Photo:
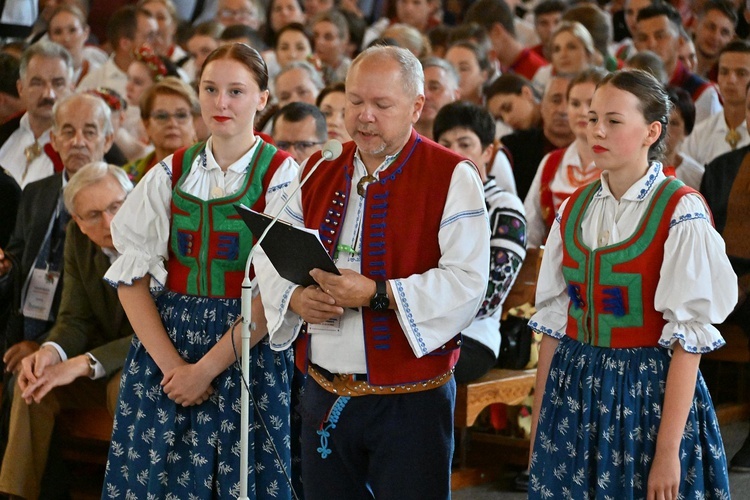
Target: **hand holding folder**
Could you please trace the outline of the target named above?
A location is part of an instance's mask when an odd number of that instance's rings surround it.
[[[293,225],[279,219],[271,228],[266,238],[261,243],[261,247],[280,276],[292,282],[305,287],[317,284],[309,274],[312,269],[317,268],[340,276],[339,271],[319,239],[318,231]],[[271,222],[273,217],[257,212],[242,205],[234,205],[255,238],[259,237]]]

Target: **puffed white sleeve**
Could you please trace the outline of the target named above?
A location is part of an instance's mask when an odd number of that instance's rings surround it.
[[[132,191],[111,222],[111,232],[114,245],[120,255],[106,273],[104,279],[115,287],[122,283],[131,285],[135,279],[143,278],[148,273],[151,277],[150,289],[154,292],[161,290],[166,282],[167,274],[165,263],[168,257],[168,247],[170,231],[170,214],[172,190],[171,171],[171,155],[151,169]]]
[[[397,306],[396,313],[400,324],[416,357],[421,357],[439,348],[472,322],[485,295],[489,274],[489,222],[481,182],[474,167],[467,162],[460,162],[454,171],[442,216],[438,237],[441,254],[437,267],[420,274],[389,280]]]
[[[724,241],[711,224],[708,210],[698,195],[687,195],[680,200],[672,217],[655,298],[655,310],[662,312],[667,323],[664,327],[659,342],[662,347],[672,348],[675,342],[679,342],[685,351],[695,353],[707,353],[722,346],[726,343],[714,325],[723,322],[736,305],[738,298],[737,278],[726,255]]]
[[[529,321],[529,325],[533,330],[559,339],[564,336],[567,325],[569,301],[566,284],[562,272],[563,246],[560,223],[560,215],[569,201],[565,200],[561,205],[553,223],[545,245],[544,252],[537,282],[535,304],[537,311]]]

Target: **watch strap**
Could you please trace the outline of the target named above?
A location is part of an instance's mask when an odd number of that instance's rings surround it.
[[[387,295],[387,290],[386,281],[382,280],[376,280],[376,296],[381,295]]]

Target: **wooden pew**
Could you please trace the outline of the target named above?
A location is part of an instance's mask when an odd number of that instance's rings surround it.
[[[511,406],[519,405],[531,392],[535,383],[536,369],[524,370],[512,370],[495,368],[479,379],[468,384],[458,384],[454,417],[455,421],[458,469],[454,467],[452,478],[452,490],[492,480],[499,468],[495,463],[490,467],[468,466],[467,457],[470,434],[469,429],[475,422],[482,410],[495,403],[501,403]],[[517,278],[503,306],[504,313],[513,308],[526,303],[534,303],[537,277],[543,251],[539,249],[528,249],[526,258]],[[501,451],[512,451],[518,461],[526,461],[528,447],[528,440],[508,438],[496,436],[482,436],[482,441],[493,441]]]

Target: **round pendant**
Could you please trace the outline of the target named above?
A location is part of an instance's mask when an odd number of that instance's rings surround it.
[[[373,176],[368,174],[360,178],[357,184],[357,192],[361,197],[365,197],[367,187],[370,183],[375,182],[379,179]]]

